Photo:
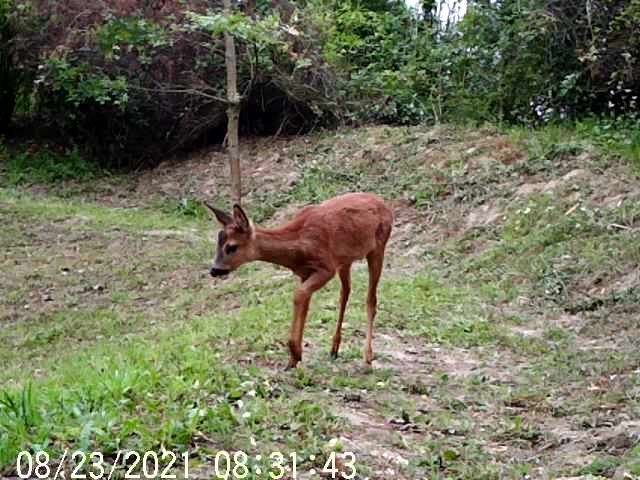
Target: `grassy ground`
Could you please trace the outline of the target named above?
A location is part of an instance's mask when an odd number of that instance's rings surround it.
[[[373,372],[362,367],[365,322],[366,266],[356,268],[340,358],[333,362],[328,353],[336,319],[339,290],[336,280],[313,298],[301,368],[284,373],[294,282],[288,272],[263,264],[247,266],[225,281],[208,278],[214,228],[196,200],[226,198],[223,157],[213,151],[130,178],[106,176],[73,155],[74,169],[50,176],[50,159],[25,174],[26,160],[2,148],[0,263],[0,476],[14,476],[18,451],[48,450],[54,467],[67,448],[101,452],[109,464],[121,449],[188,452],[191,478],[211,478],[215,452],[243,450],[251,455],[252,479],[258,465],[267,470],[270,452],[297,453],[298,478],[311,478],[310,469],[322,470],[332,452],[338,452],[336,468],[348,475],[353,451],[358,478],[555,478],[565,476],[640,477],[640,276],[640,189],[630,165],[569,131],[551,128],[540,132],[419,128],[363,128],[291,140],[255,141],[247,149],[247,207],[262,224],[277,224],[302,205],[350,190],[377,190],[395,206],[397,219],[381,287]]]

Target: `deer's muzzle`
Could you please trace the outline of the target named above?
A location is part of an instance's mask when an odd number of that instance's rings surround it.
[[[217,268],[213,267],[215,268],[211,268],[210,273],[212,277],[217,277],[224,276],[230,273],[230,270],[225,269],[221,269]]]

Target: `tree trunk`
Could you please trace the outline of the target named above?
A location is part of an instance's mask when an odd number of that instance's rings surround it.
[[[9,51],[3,51],[3,47],[0,45],[0,134],[5,133],[8,129],[15,108],[16,92],[16,78],[17,74],[13,68]]]
[[[2,0],[0,0],[0,135],[8,129],[15,107],[18,82],[18,73],[13,63],[11,50],[12,46],[12,40],[15,32],[9,22],[8,13],[4,8],[9,8],[8,5],[2,5]]]
[[[227,147],[229,155],[232,195],[234,203],[240,205],[242,200],[241,175],[239,149],[239,136],[238,132],[239,128],[240,98],[237,91],[237,67],[235,43],[233,35],[227,31],[225,34],[225,53],[227,84],[227,100],[228,104],[227,109],[228,124],[227,131]],[[231,0],[224,0],[224,12],[226,16],[230,16],[232,12]]]

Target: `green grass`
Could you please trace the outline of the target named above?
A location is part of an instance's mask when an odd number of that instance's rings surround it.
[[[270,322],[287,323],[283,299],[276,295],[265,305],[256,306],[250,297],[240,315],[229,316],[223,313],[205,316],[154,334],[152,338],[134,334],[122,315],[91,313],[72,319],[62,313],[57,321],[65,326],[54,335],[28,334],[19,349],[33,349],[43,343],[82,341],[82,329],[104,337],[101,342],[75,352],[70,358],[54,351],[48,353],[48,378],[34,386],[30,383],[12,393],[6,393],[5,409],[0,407],[0,424],[6,435],[0,449],[0,462],[10,464],[19,449],[47,447],[56,453],[69,444],[82,448],[99,448],[108,455],[121,448],[144,449],[164,447],[178,450],[187,450],[200,430],[214,436],[219,444],[210,447],[249,449],[251,436],[257,437],[264,449],[272,445],[271,432],[289,423],[294,426],[281,440],[280,448],[301,448],[296,439],[298,429],[304,428],[307,433],[329,434],[337,420],[310,402],[278,400],[271,401],[274,372],[258,367],[238,368],[233,357],[269,349],[275,340]],[[301,384],[297,381],[295,385],[280,385],[292,394]],[[15,402],[28,407],[27,413],[9,406]],[[271,353],[283,360],[283,351]],[[286,393],[278,391],[277,398]]]
[[[36,183],[49,184],[69,180],[87,181],[97,177],[101,171],[97,165],[83,157],[77,149],[62,153],[54,151],[48,148],[28,148],[21,151],[13,151],[0,144],[0,168],[4,170],[7,184],[11,186]]]
[[[439,197],[445,194],[447,180],[456,174],[456,167],[429,165],[424,156],[424,149],[438,140],[436,135],[425,133],[418,128],[399,128],[379,127],[372,132],[367,130],[349,129],[319,138],[315,144],[298,153],[300,157],[313,159],[304,165],[300,177],[290,189],[272,194],[263,194],[258,190],[249,206],[257,222],[269,218],[276,210],[292,202],[305,204],[316,203],[340,194],[356,191],[374,191],[388,199],[411,199],[419,208],[427,208],[433,205]],[[447,137],[457,130],[453,126],[443,133]]]
[[[285,340],[291,313],[292,282],[286,280],[265,282],[271,273],[247,267],[232,283],[220,286],[212,297],[207,290],[170,291],[153,323],[131,304],[126,292],[139,290],[133,273],[154,261],[155,247],[147,244],[125,274],[111,277],[106,288],[123,302],[92,308],[90,303],[38,316],[0,335],[8,349],[2,359],[7,367],[2,377],[10,387],[0,408],[0,462],[10,465],[19,450],[47,448],[54,457],[68,447],[98,449],[108,456],[123,448],[142,450],[164,447],[185,452],[202,436],[217,441],[199,451],[201,460],[216,448],[251,449],[256,441],[261,451],[288,449],[306,455],[322,455],[328,441],[349,427],[333,410],[333,391],[353,390],[388,391],[397,381],[392,371],[383,369],[372,374],[351,372],[360,370],[362,341],[352,339],[365,327],[365,273],[354,274],[354,290],[349,315],[355,327],[346,327],[343,356],[332,368],[336,375],[327,377],[329,335],[336,321],[337,282],[316,296],[307,338],[321,340],[314,349],[308,349],[303,367],[293,374],[284,375],[278,370],[286,361]],[[487,321],[474,322],[464,314],[471,310],[469,292],[447,288],[434,277],[420,275],[415,278],[382,283],[379,329],[406,332],[443,345],[466,346],[482,344],[492,332]],[[48,223],[82,215],[87,221],[69,228],[109,232],[117,226],[132,236],[144,236],[147,228],[160,228],[182,221],[181,227],[193,225],[190,220],[162,213],[153,215],[107,209],[93,204],[46,203],[6,191],[2,197],[13,218]],[[181,268],[196,269],[206,265],[206,250],[196,250],[196,255],[179,257],[181,263],[172,264],[170,251],[163,259],[162,269],[142,279],[156,292],[164,271]],[[237,311],[220,310],[219,300],[226,298],[240,302]],[[248,281],[253,286],[240,296],[236,292]],[[103,256],[100,263],[110,266],[115,259]],[[44,272],[42,278],[64,285]],[[30,352],[28,361],[21,361],[20,354]],[[107,295],[93,289],[90,295]],[[198,307],[199,313],[184,314]]]
[[[517,141],[523,145],[532,161],[526,168],[532,172],[548,169],[551,164],[560,160],[586,152],[596,150],[600,153],[594,156],[594,160],[604,167],[610,166],[612,161],[620,160],[631,166],[631,173],[635,178],[640,172],[640,131],[637,119],[627,118],[612,119],[606,118],[594,118],[578,121],[574,124],[547,125],[534,130],[527,127],[510,127],[507,132]]]
[[[582,138],[595,143],[606,153],[622,159],[630,163],[636,175],[640,174],[640,120],[636,119],[622,117],[617,119],[588,119],[577,123],[576,128],[577,134]]]
[[[640,245],[634,237],[640,215],[637,197],[606,207],[590,200],[601,186],[584,180],[559,185],[552,193],[535,192],[516,198],[521,179],[536,175],[535,182],[561,179],[591,146],[559,129],[527,134],[524,130],[485,144],[487,133],[449,128],[430,130],[418,127],[361,129],[325,135],[302,147],[299,182],[284,191],[253,194],[247,208],[261,222],[288,205],[318,201],[347,190],[370,189],[396,200],[414,198],[415,209],[398,207],[398,238],[392,241],[380,289],[373,371],[362,366],[362,352],[366,328],[366,269],[356,266],[339,360],[331,361],[328,354],[338,312],[339,285],[336,279],[314,296],[306,328],[303,361],[296,371],[284,372],[295,282],[281,270],[261,264],[246,265],[225,281],[212,281],[206,274],[214,252],[212,223],[197,199],[150,198],[135,208],[119,208],[75,194],[64,195],[20,186],[0,188],[1,231],[0,334],[0,475],[13,475],[17,452],[45,450],[56,459],[68,448],[102,452],[110,463],[121,449],[187,451],[200,478],[213,476],[206,470],[220,449],[268,456],[272,451],[297,452],[300,470],[321,469],[330,451],[355,452],[358,475],[373,478],[487,479],[611,474],[617,467],[638,475],[638,445],[616,453],[592,451],[590,442],[566,439],[593,438],[638,415],[637,299],[628,276],[640,263]],[[527,144],[523,160],[491,161],[493,143]],[[500,207],[500,213],[490,225],[465,227],[469,213],[487,203]],[[598,155],[579,167],[597,172],[604,161]],[[571,308],[588,306],[595,297],[604,303],[571,315]]]
[[[626,202],[623,206],[604,211],[597,207],[589,205],[573,209],[572,202],[564,202],[552,194],[533,195],[511,207],[510,212],[492,244],[479,255],[468,257],[461,272],[483,283],[482,288],[489,292],[495,282],[500,286],[493,291],[512,300],[519,294],[535,293],[538,298],[564,305],[568,302],[578,302],[584,300],[579,294],[581,284],[589,277],[602,279],[619,274],[629,265],[637,264],[640,259],[639,244],[633,241],[633,232],[617,231],[610,225],[620,223],[633,225],[636,221],[638,202]]]
[[[121,228],[133,231],[146,231],[151,230],[174,229],[185,227],[202,227],[206,225],[211,226],[211,222],[205,222],[206,218],[202,215],[184,214],[182,210],[177,206],[169,210],[169,214],[149,207],[139,208],[105,208],[91,202],[80,202],[74,199],[67,200],[55,198],[45,202],[26,193],[14,190],[2,189],[0,193],[0,205],[4,214],[19,217],[29,216],[37,220],[59,221],[75,217],[80,223],[84,222],[93,228]]]

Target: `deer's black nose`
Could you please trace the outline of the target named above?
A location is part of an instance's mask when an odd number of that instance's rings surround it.
[[[221,269],[215,268],[211,268],[210,273],[212,277],[218,277],[223,276],[229,274],[230,270]]]

